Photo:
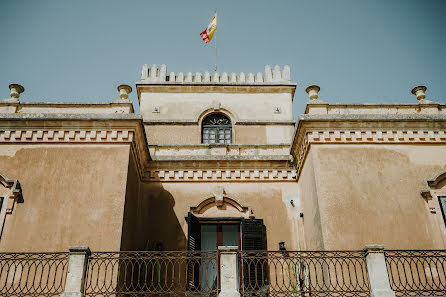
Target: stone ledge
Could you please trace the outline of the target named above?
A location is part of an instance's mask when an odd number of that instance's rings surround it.
[[[363,120],[370,121],[446,121],[446,114],[406,114],[402,115],[380,114],[332,114],[318,115],[314,114],[310,115],[309,114],[299,115],[298,120],[301,121],[365,121]]]
[[[290,143],[268,144],[219,144],[215,143],[217,144],[149,144],[149,147],[158,148],[156,147],[165,148],[180,148],[184,147],[189,148],[209,148],[218,147],[216,148],[225,147],[250,147],[255,148],[260,147],[258,148],[273,147],[273,148],[280,147],[290,147]]]
[[[20,102],[17,104],[22,105],[30,105],[30,106],[34,105],[38,106],[47,105],[51,105],[72,106],[78,106],[76,105],[85,106],[92,106],[99,105],[97,106],[112,105],[124,105],[131,104],[130,100],[125,102],[124,101],[120,102],[115,100],[108,102],[84,102],[72,101],[64,102],[58,101],[60,102],[46,101],[34,101]],[[2,105],[6,103],[11,104],[8,102],[4,102],[0,101],[0,105]],[[7,99],[11,99],[9,98],[4,98]]]
[[[192,156],[194,155],[188,156],[158,156],[154,155],[151,160],[158,161],[233,161],[231,160],[240,161],[282,161],[286,161],[290,160],[290,155],[248,155],[244,156],[236,155],[226,155],[218,156],[220,155],[210,156]]]
[[[142,116],[139,114],[77,114],[64,114],[42,113],[0,113],[0,120],[62,120],[142,120]]]
[[[177,126],[186,125],[199,125],[199,121],[190,120],[192,121],[184,120],[145,120],[143,125],[179,125]],[[258,121],[237,121],[232,124],[235,125],[293,125],[293,126],[297,123],[294,121],[274,121],[260,120]]]
[[[329,106],[339,107],[343,106],[348,107],[369,107],[367,106],[376,107],[387,107],[385,106],[396,107],[400,106],[403,107],[415,107],[419,106],[419,103],[389,103],[378,103],[374,102],[368,103],[340,103],[342,102],[329,103],[325,102],[326,105]],[[430,102],[426,104],[423,104],[423,106],[429,105],[436,106],[441,105],[445,106],[446,104],[444,103],[434,102]],[[306,105],[312,105],[311,101]]]

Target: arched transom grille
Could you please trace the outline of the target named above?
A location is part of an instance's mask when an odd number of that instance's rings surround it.
[[[213,143],[222,144],[228,144],[232,143],[232,128],[231,121],[225,115],[221,114],[212,114],[203,119],[202,124],[202,143],[207,144],[215,144]]]

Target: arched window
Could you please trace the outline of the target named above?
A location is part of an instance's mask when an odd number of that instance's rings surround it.
[[[212,144],[216,143],[221,144],[228,144],[232,143],[232,127],[231,122],[229,118],[222,114],[211,114],[204,118],[202,122],[202,143],[207,144]]]

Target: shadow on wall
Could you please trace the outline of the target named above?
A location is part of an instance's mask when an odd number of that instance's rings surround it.
[[[132,154],[130,156],[127,180],[126,197],[124,211],[121,244],[121,251],[170,250],[185,250],[187,247],[187,240],[180,223],[174,211],[175,202],[171,193],[165,190],[160,182],[155,182],[145,183],[140,181],[138,175],[134,160]]]
[[[161,244],[163,250],[187,250],[187,238],[181,226],[181,222],[178,220],[185,219],[181,217],[179,219],[174,211],[175,202],[171,193],[163,188],[162,183],[146,183],[144,186],[144,192],[150,199],[149,215],[144,219],[144,223],[147,224],[149,240],[154,242],[156,244]]]

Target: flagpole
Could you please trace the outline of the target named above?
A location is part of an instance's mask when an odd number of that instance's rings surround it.
[[[215,35],[215,47],[216,53],[215,68],[215,72],[217,72],[218,66],[218,53],[217,40],[217,36],[216,32],[217,28],[216,28],[214,33]],[[215,9],[215,17],[217,17],[217,12]]]

